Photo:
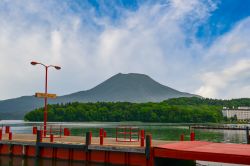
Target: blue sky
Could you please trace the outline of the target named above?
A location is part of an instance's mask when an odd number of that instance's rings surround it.
[[[31,95],[36,91],[43,91],[43,84],[44,74],[41,68],[30,66],[29,61],[34,60],[50,64],[58,64],[62,66],[61,72],[50,70],[49,91],[61,95],[91,88],[115,74],[120,73],[144,73],[163,84],[182,91],[199,94],[205,97],[218,98],[229,98],[250,97],[250,38],[250,0],[163,0],[114,0],[110,1],[84,0],[60,0],[46,1],[2,0],[0,4],[0,75],[1,79],[0,86],[0,100],[26,95]]]
[[[217,37],[229,31],[233,28],[236,23],[250,15],[250,1],[248,0],[225,0],[223,1],[217,1],[217,9],[213,12],[212,12],[210,17],[209,17],[207,22],[199,27],[197,34],[197,37],[210,43]]]

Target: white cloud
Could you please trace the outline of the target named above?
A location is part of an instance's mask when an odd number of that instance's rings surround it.
[[[217,40],[208,50],[204,63],[207,63],[205,70],[200,76],[203,82],[203,83],[197,91],[197,93],[203,96],[210,97],[234,98],[235,97],[250,97],[250,95],[246,95],[246,90],[249,85],[250,71],[250,38],[248,37],[250,34],[250,18],[246,18],[246,19],[240,22],[228,33]]]
[[[231,91],[230,87],[233,83],[237,83],[242,81],[246,76],[250,76],[249,71],[250,73],[250,60],[240,60],[231,66],[227,68],[224,68],[223,71],[209,72],[203,74],[202,79],[204,83],[198,90],[197,93],[203,96],[210,97],[217,97],[220,95],[225,97],[229,97],[227,93]],[[246,85],[248,87],[247,82],[245,86],[241,87],[234,87],[239,90],[244,89]],[[222,89],[222,91],[227,91],[226,93],[224,92],[224,94],[220,94]],[[235,95],[239,96],[239,93],[234,95],[235,97]],[[236,92],[236,89],[232,91]]]
[[[224,89],[236,84],[238,79],[230,79],[239,75],[244,90],[249,89],[244,82],[247,76],[248,67],[249,55],[249,40],[247,36],[250,32],[245,28],[250,25],[246,20],[242,22],[231,31],[214,42],[210,48],[204,48],[202,44],[196,41],[195,34],[198,25],[205,22],[212,11],[216,9],[216,4],[209,1],[189,0],[171,0],[160,3],[143,3],[135,12],[120,8],[121,17],[118,21],[108,17],[98,16],[92,8],[79,6],[72,1],[65,2],[57,1],[4,1],[0,2],[0,17],[0,75],[1,79],[0,86],[0,99],[4,99],[24,95],[30,95],[37,91],[43,91],[44,75],[41,67],[28,65],[31,60],[35,60],[52,64],[57,64],[63,66],[61,71],[49,70],[49,90],[60,95],[91,88],[114,74],[121,72],[127,73],[136,72],[148,74],[158,81],[171,87],[184,91],[193,92],[197,91],[202,95],[210,97],[232,97],[240,95],[227,92],[227,96],[222,93]],[[221,81],[212,82],[209,78],[215,78]]]

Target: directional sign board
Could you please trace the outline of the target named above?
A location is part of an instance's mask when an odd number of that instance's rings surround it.
[[[56,94],[50,94],[46,93],[48,94],[44,93],[37,92],[36,94],[35,92],[35,97],[42,98],[56,98],[57,97]]]

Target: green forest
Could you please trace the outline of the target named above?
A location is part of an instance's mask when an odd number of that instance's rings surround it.
[[[222,100],[202,98],[193,97],[191,98],[181,98],[169,99],[162,102],[156,103],[151,102],[145,103],[114,102],[81,103],[77,102],[61,104],[48,105],[48,121],[64,121],[77,122],[100,121],[110,121],[114,122],[127,121],[155,122],[174,123],[197,123],[212,122],[216,123],[221,122],[225,120],[222,115],[221,110],[224,106],[229,107],[246,106],[250,106],[250,99],[242,99]],[[24,118],[27,121],[42,121],[44,108],[40,108],[32,111],[26,114]]]

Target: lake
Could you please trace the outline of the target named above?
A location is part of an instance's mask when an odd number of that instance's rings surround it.
[[[93,136],[98,136],[99,128],[104,128],[107,132],[107,137],[115,137],[115,130],[117,126],[122,125],[130,125],[140,127],[138,128],[143,129],[148,133],[152,134],[153,139],[166,140],[179,140],[181,134],[185,134],[185,140],[189,140],[190,126],[195,124],[188,124],[182,123],[184,124],[174,123],[153,123],[131,122],[49,122],[48,125],[60,126],[66,127],[70,129],[72,135],[83,136],[88,131],[92,131]],[[199,129],[195,129],[196,137],[197,140],[216,142],[240,143],[246,143],[246,136],[244,130],[215,130]],[[0,120],[0,126],[5,125],[10,125],[13,133],[31,133],[33,125],[38,125],[38,126],[43,124],[43,122],[25,122],[21,120]],[[246,124],[238,124],[237,126],[242,126],[246,126]],[[228,124],[232,126],[236,126],[235,124]],[[216,125],[214,124],[206,124],[209,125]]]

